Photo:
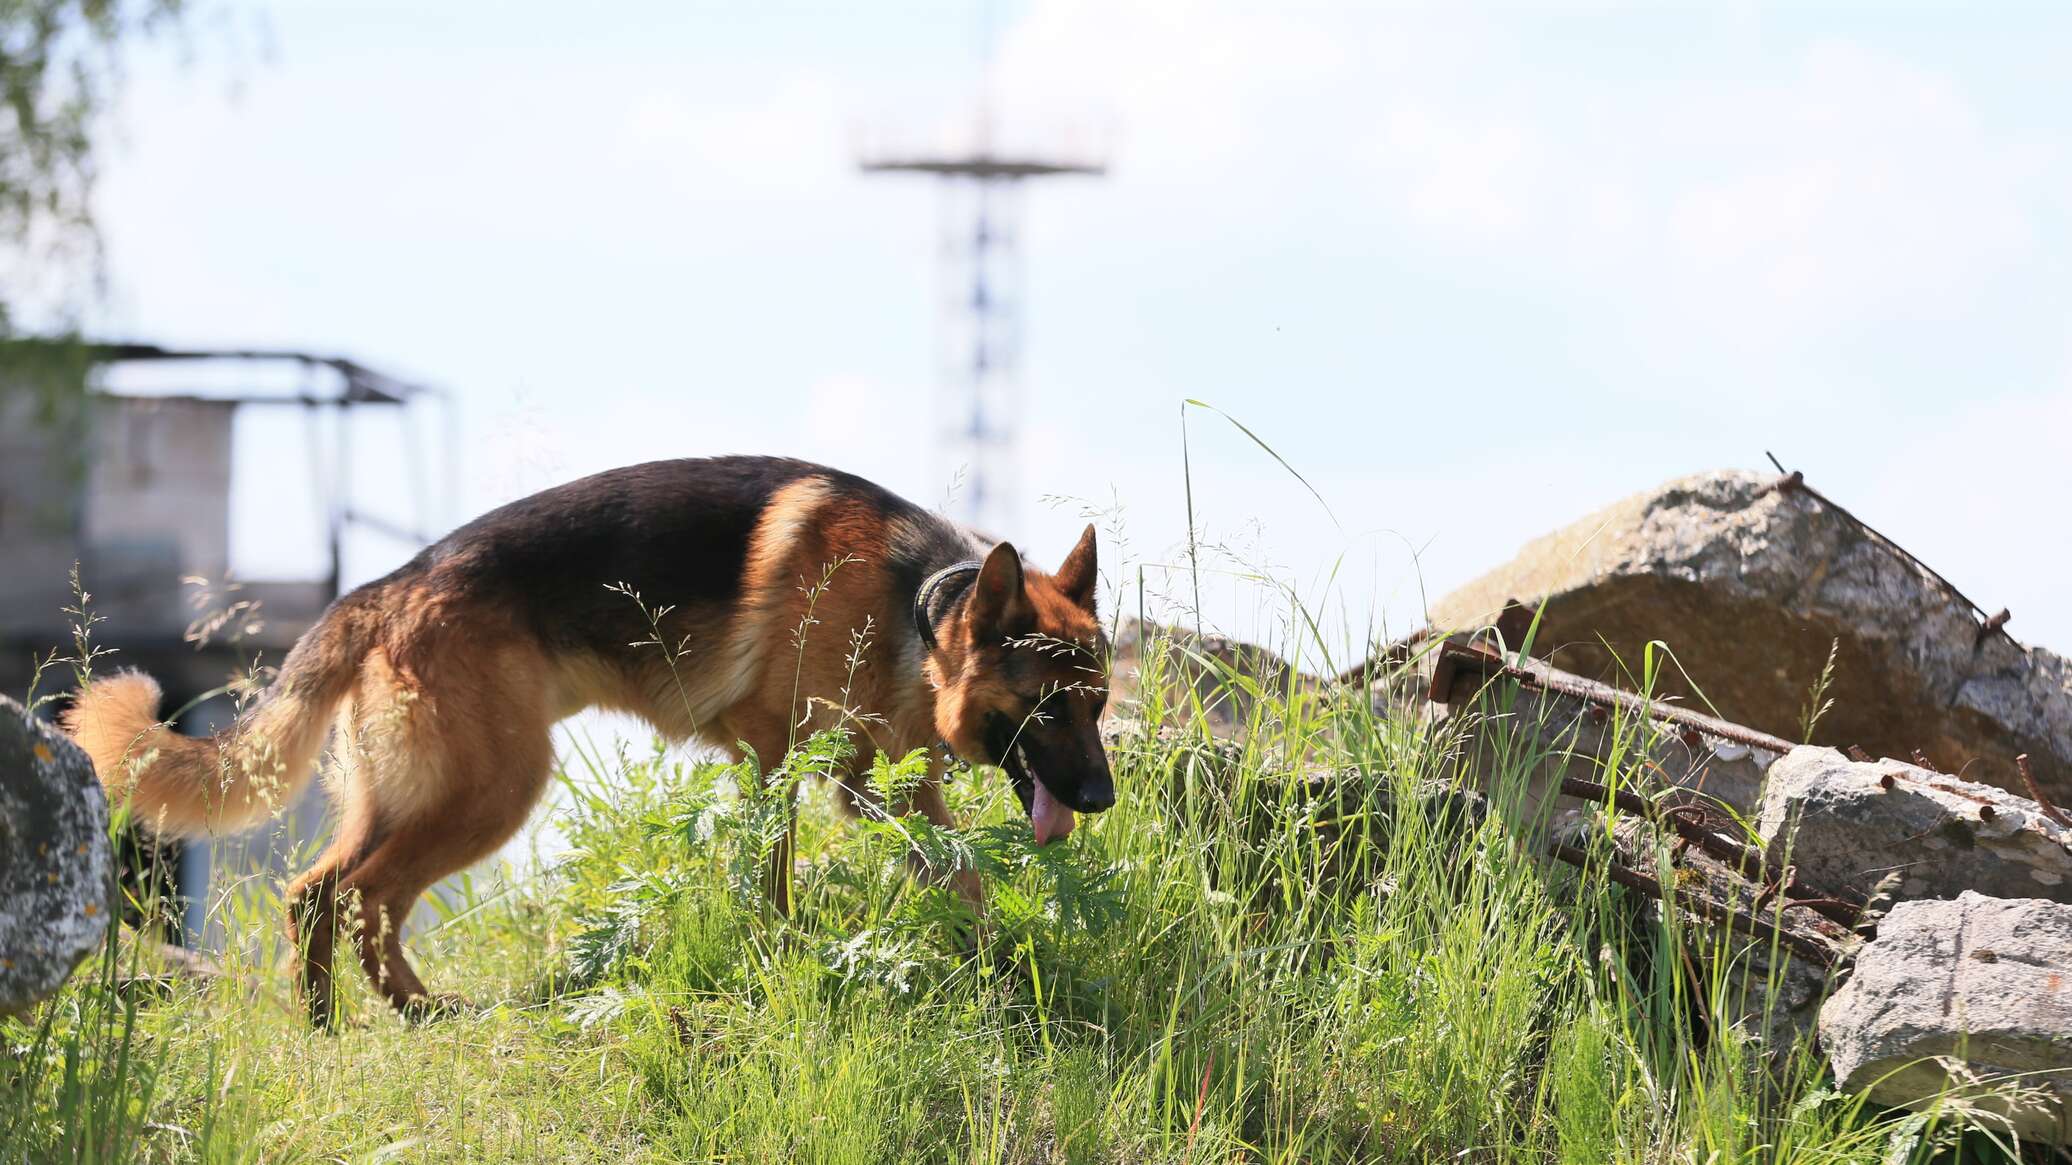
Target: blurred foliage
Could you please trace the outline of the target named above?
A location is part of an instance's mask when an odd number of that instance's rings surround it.
[[[14,338],[7,334],[4,318],[0,318],[0,425],[22,427],[33,432],[46,451],[48,469],[71,483],[83,481],[86,471],[86,447],[91,403],[87,391],[88,378],[94,366],[94,348],[76,335],[45,338]],[[41,527],[67,528],[77,517],[67,508],[39,508],[29,513],[29,520]],[[56,492],[43,498],[44,507],[70,506],[72,495]]]
[[[0,284],[0,335],[9,331],[9,304],[21,296],[21,287],[8,285],[24,278],[47,278],[52,268],[93,270],[99,256],[90,203],[96,167],[96,133],[119,81],[122,47],[176,25],[187,5],[185,0],[0,0],[0,246],[17,253],[16,273]]]
[[[19,418],[48,428],[80,422],[81,403],[88,374],[95,364],[94,346],[74,335],[45,338],[18,338],[0,333],[0,368],[6,371],[0,379],[0,392],[25,394],[31,401],[27,415]]]

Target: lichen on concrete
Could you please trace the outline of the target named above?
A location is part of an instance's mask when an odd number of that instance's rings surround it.
[[[0,1014],[19,1014],[59,988],[81,960],[103,943],[110,916],[112,864],[107,803],[88,756],[54,727],[32,716],[20,703],[0,696]]]

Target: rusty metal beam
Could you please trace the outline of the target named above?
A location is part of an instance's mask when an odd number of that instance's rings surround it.
[[[1409,662],[1417,653],[1417,649],[1432,637],[1433,629],[1426,627],[1386,645],[1356,665],[1345,669],[1333,676],[1330,682],[1335,686],[1344,686],[1370,683],[1387,667]]]
[[[1540,661],[1528,658],[1512,660],[1471,644],[1449,641],[1442,644],[1435,659],[1431,697],[1435,703],[1453,704],[1459,678],[1471,675],[1487,680],[1502,678],[1514,680],[1529,690],[1549,692],[1578,699],[1586,703],[1676,725],[1681,728],[1782,755],[1796,746],[1790,741],[1661,700],[1653,700],[1597,682],[1562,673]]]
[[[344,392],[336,399],[348,403],[395,404],[419,395],[440,395],[435,389],[382,373],[348,358],[286,349],[173,349],[154,344],[126,342],[104,342],[85,345],[86,354],[96,364],[206,361],[287,362],[330,369],[342,378]]]
[[[1436,629],[1428,626],[1389,643],[1353,667],[1347,668],[1332,677],[1330,682],[1336,686],[1370,683],[1385,668],[1410,662],[1420,654],[1419,650],[1435,636]],[[1493,629],[1506,649],[1515,651],[1520,648],[1537,615],[1536,610],[1510,598],[1487,631]]]

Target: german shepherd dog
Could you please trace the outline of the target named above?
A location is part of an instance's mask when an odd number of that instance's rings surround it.
[[[357,897],[356,952],[375,987],[408,1019],[442,1010],[405,958],[399,928],[418,898],[438,880],[496,852],[521,826],[549,780],[552,724],[587,707],[630,711],[673,741],[697,740],[772,767],[805,733],[840,722],[864,736],[837,801],[857,814],[871,798],[859,776],[874,751],[897,757],[924,746],[935,759],[908,807],[946,826],[941,744],[964,761],[1003,768],[1044,845],[1116,800],[1097,725],[1107,697],[1107,647],[1095,616],[1096,538],[1090,525],[1053,575],[864,479],[802,461],[744,456],[656,462],[601,473],[500,507],[451,533],[393,573],[339,598],[288,653],[276,679],[230,729],[206,739],[177,735],[158,721],[159,687],[131,671],[97,680],[77,696],[64,721],[115,800],[155,833],[192,836],[236,831],[267,819],[306,782],[330,733],[339,827],[327,850],[289,889],[289,932],[303,958],[299,980],[313,1024],[332,1023],[333,953],[341,896]],[[774,857],[769,886],[780,911],[789,912],[790,836]],[[957,878],[959,892],[978,905],[969,872]]]

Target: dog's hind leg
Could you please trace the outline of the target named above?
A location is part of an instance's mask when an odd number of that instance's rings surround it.
[[[337,892],[359,900],[360,917],[355,939],[362,967],[382,995],[405,1017],[424,1017],[443,1006],[426,989],[403,951],[402,929],[417,900],[437,881],[491,855],[520,830],[547,783],[553,759],[549,716],[541,687],[524,683],[525,670],[502,658],[481,661],[465,678],[404,702],[400,736],[365,755],[365,783],[379,796],[380,839],[361,860],[337,873]]]
[[[334,787],[344,810],[332,840],[314,864],[291,882],[285,895],[288,907],[287,929],[290,943],[300,960],[298,985],[312,1024],[319,1029],[329,1029],[334,1016],[334,952],[340,920],[337,913],[339,875],[363,861],[380,839],[375,824],[375,808],[370,790],[356,776],[354,750],[350,747],[351,707],[342,709],[339,720],[338,777]]]
[[[339,878],[341,889],[357,897],[360,912],[353,935],[362,967],[375,987],[399,1013],[415,1018],[437,1009],[437,1004],[408,960],[402,945],[402,929],[419,896],[439,878],[466,866],[466,859],[455,860],[437,831],[418,826],[397,830],[363,862]]]
[[[292,882],[287,891],[289,940],[300,959],[299,986],[312,1026],[327,1030],[332,1024],[334,992],[333,964],[338,925],[337,898],[339,872],[359,860],[365,850],[366,836],[351,836],[343,829],[315,864]]]
[[[492,854],[520,830],[547,776],[552,753],[544,737],[536,749],[512,750],[472,762],[477,765],[495,765],[514,773],[521,764],[526,772],[523,789],[512,789],[503,795],[455,797],[430,814],[393,829],[367,857],[338,878],[339,890],[358,895],[362,917],[355,937],[362,966],[375,986],[399,1012],[412,1019],[427,1016],[444,1006],[427,989],[404,954],[402,928],[419,899],[434,883]]]

